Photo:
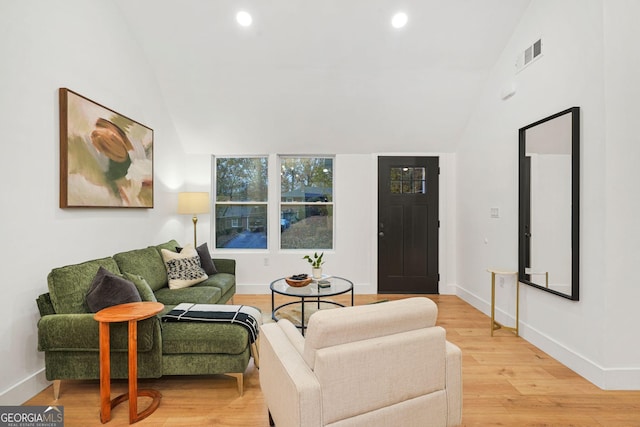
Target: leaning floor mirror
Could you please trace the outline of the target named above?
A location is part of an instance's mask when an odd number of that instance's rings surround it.
[[[519,131],[519,281],[524,283],[571,300],[579,300],[579,160],[580,134],[580,107],[572,107],[523,127]]]

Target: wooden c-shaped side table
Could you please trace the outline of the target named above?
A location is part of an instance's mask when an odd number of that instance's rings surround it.
[[[94,315],[94,319],[99,322],[100,350],[100,389],[101,411],[100,418],[102,423],[108,422],[111,418],[111,409],[125,400],[129,400],[129,420],[131,424],[144,419],[156,410],[160,404],[161,392],[149,389],[139,390],[137,386],[137,322],[154,316],[164,308],[163,304],[155,302],[135,302],[112,306],[99,311]],[[112,400],[110,386],[110,323],[128,322],[128,392],[117,397]],[[139,414],[137,410],[137,396],[147,396],[153,399],[150,405]]]

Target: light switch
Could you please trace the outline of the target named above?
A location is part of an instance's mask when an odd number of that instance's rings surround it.
[[[499,218],[499,208],[497,207],[492,207],[490,210],[490,217],[493,218]]]

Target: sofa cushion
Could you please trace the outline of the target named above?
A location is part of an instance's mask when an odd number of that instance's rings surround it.
[[[215,287],[221,290],[222,295],[226,294],[227,292],[235,287],[235,276],[231,274],[225,273],[220,273],[210,276],[204,281],[194,286],[197,287]]]
[[[153,246],[147,248],[139,249],[118,253],[113,256],[119,267],[120,271],[138,275],[144,278],[152,289],[156,290],[161,288],[167,286],[167,276],[165,267],[163,261],[158,252]]]
[[[166,268],[168,280],[168,285],[170,289],[178,289],[191,286],[207,279],[209,275],[200,267],[200,259],[195,249],[192,246],[188,245],[179,253],[164,249],[160,249]]]
[[[153,291],[146,280],[141,276],[133,274],[128,272],[124,272],[124,277],[135,285],[140,295],[141,301],[145,301],[158,302]]]
[[[38,351],[90,351],[99,352],[99,324],[94,318],[93,314],[86,313],[84,314],[70,314],[47,316],[40,318],[38,322]],[[154,341],[158,339],[156,329],[160,321],[156,316],[137,322],[137,336],[138,352],[152,351]],[[110,351],[128,351],[128,322],[118,322],[110,325]]]
[[[51,301],[57,314],[88,313],[89,309],[86,303],[86,295],[99,268],[103,267],[109,271],[118,274],[120,271],[117,264],[112,257],[105,258],[87,261],[79,264],[71,265],[52,269],[47,278]]]
[[[196,286],[197,287],[192,287],[176,289],[163,288],[155,292],[156,297],[158,302],[165,304],[165,306],[174,305],[185,302],[208,304],[213,304],[218,303],[222,295],[220,289],[215,287],[209,286],[202,287]]]
[[[100,267],[87,294],[86,299],[87,304],[91,312],[97,312],[105,308],[120,304],[135,302],[141,302],[140,295],[136,287],[131,281],[110,272],[103,267]]]
[[[245,351],[249,343],[249,332],[240,325],[220,323],[192,322],[161,322],[162,332],[162,344],[163,354],[177,354],[210,353],[237,355]]]
[[[177,241],[172,239],[164,243],[154,246],[149,246],[156,249],[159,255],[161,254],[161,249],[165,249],[176,252],[176,247],[180,246],[178,242]]]

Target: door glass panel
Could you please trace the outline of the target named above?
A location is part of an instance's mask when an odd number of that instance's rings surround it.
[[[426,171],[424,167],[392,167],[390,170],[390,181],[389,186],[391,194],[426,194]]]

